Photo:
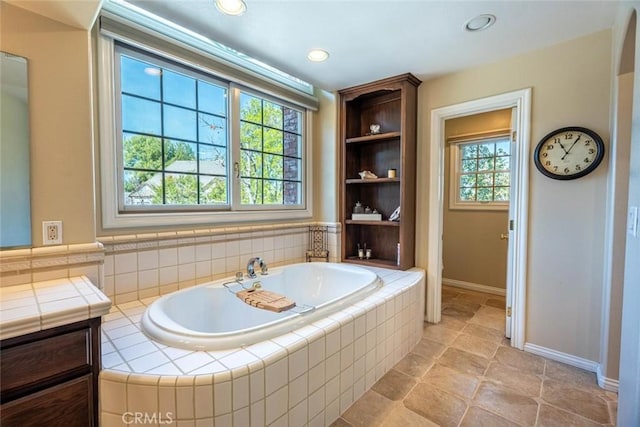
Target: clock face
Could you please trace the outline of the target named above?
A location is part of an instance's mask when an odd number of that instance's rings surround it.
[[[574,127],[565,127],[552,132],[543,138],[536,148],[534,155],[534,161],[540,172],[551,178],[565,180],[579,178],[593,171],[600,163],[604,155],[604,145],[602,139],[594,132],[586,128]]]

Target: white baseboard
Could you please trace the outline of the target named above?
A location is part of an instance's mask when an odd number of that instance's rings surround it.
[[[485,285],[478,284],[457,280],[452,279],[442,278],[442,284],[445,285],[466,289],[503,296],[506,295],[506,289],[503,289]]]
[[[582,358],[555,350],[529,343],[525,343],[524,348],[525,351],[576,367],[592,372],[596,373],[599,367],[597,362]]]
[[[597,372],[596,370],[597,379],[599,387],[600,387],[606,390],[618,393],[619,384],[619,380],[615,380],[604,376],[602,373],[601,365],[598,365]]]
[[[550,349],[530,343],[525,343],[524,348],[525,351],[545,357],[560,362],[596,373],[598,386],[606,390],[614,392],[618,392],[619,381],[605,377],[602,373],[601,366],[599,363],[565,353]]]

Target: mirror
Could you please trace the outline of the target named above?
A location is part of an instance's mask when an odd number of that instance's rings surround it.
[[[30,177],[28,81],[27,59],[4,52],[0,52],[0,86],[1,92],[0,107],[0,248],[31,247],[30,181]]]

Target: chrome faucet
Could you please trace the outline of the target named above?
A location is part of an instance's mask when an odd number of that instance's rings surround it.
[[[253,257],[248,261],[247,266],[247,276],[250,278],[255,278],[257,277],[255,273],[254,266],[255,263],[257,262],[261,269],[261,275],[267,275],[268,273],[268,268],[266,262],[265,262],[259,257]]]

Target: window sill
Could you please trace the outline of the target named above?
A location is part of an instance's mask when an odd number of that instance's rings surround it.
[[[253,211],[215,212],[182,212],[160,213],[118,213],[114,215],[103,212],[103,222],[102,227],[106,229],[125,228],[133,228],[211,224],[250,223],[258,223],[256,222],[308,219],[312,217],[312,212],[310,206],[306,209],[293,210]]]
[[[450,210],[487,211],[509,211],[509,206],[508,201],[504,203],[455,203],[450,203],[449,208]]]

